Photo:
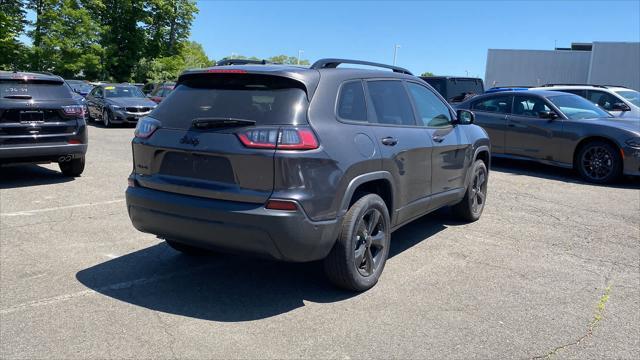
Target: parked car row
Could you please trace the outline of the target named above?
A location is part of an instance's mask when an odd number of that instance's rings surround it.
[[[390,233],[415,219],[447,205],[456,217],[466,222],[479,219],[485,206],[491,157],[505,157],[537,161],[556,166],[573,167],[588,181],[607,184],[623,174],[640,176],[640,120],[626,116],[615,118],[603,106],[624,110],[615,99],[597,105],[573,93],[541,89],[507,89],[483,93],[482,83],[470,78],[437,78],[444,96],[422,79],[399,67],[356,60],[321,59],[308,68],[265,63],[237,63],[183,72],[175,84],[155,84],[151,94],[165,99],[157,104],[148,98],[136,84],[97,84],[86,96],[86,106],[75,100],[69,84],[55,75],[0,72],[0,162],[27,161],[56,161],[65,175],[78,176],[84,167],[87,142],[85,118],[99,120],[107,127],[114,123],[137,123],[132,142],[133,170],[129,176],[126,196],[129,218],[138,230],[157,235],[178,251],[190,254],[214,251],[246,253],[286,261],[300,262],[322,260],[328,278],[338,286],[361,292],[377,283],[389,253]],[[388,71],[340,67],[344,64],[377,67]],[[619,94],[621,88],[605,88],[633,102],[633,94]]]

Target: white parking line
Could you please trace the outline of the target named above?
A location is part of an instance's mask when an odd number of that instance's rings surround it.
[[[59,210],[75,208],[87,207],[100,205],[104,205],[116,203],[124,202],[124,199],[116,199],[118,200],[113,200],[101,202],[89,203],[72,205],[48,208],[29,210],[7,213],[0,213],[0,216],[10,217],[17,216],[28,216],[39,213]]]
[[[207,264],[177,272],[161,275],[157,275],[147,278],[143,278],[107,285],[93,290],[89,289],[73,293],[65,294],[48,298],[40,299],[8,307],[4,309],[0,309],[0,315],[10,314],[21,310],[48,305],[86,296],[109,291],[121,290],[137,286],[164,280],[177,276],[188,275],[219,264],[211,263],[213,264]]]

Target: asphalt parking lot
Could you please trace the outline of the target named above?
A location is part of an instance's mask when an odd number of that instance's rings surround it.
[[[325,358],[348,359],[383,358],[640,358],[640,183],[628,179],[614,186],[597,186],[583,183],[571,171],[511,161],[495,161],[490,175],[488,203],[481,220],[470,225],[453,222],[445,211],[427,216],[392,234],[391,255],[378,286],[360,295],[336,290],[324,278],[319,264],[288,264],[228,255],[192,258],[177,253],[152,236],[136,231],[129,222],[123,198],[131,163],[130,140],[133,128],[106,129],[91,125],[87,168],[82,177],[72,180],[61,176],[56,165],[0,167],[0,358]]]

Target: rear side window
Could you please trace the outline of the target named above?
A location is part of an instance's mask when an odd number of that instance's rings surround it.
[[[473,110],[477,110],[487,112],[492,112],[504,114],[510,113],[511,109],[512,96],[499,96],[497,97],[492,97],[488,99],[484,99],[473,103],[471,107]]]
[[[70,89],[64,82],[46,81],[40,81],[34,80],[32,81],[0,80],[0,98],[9,99],[26,99],[45,100],[72,99],[72,94]]]
[[[189,129],[194,119],[223,118],[229,118],[255,121],[257,125],[294,125],[307,123],[306,113],[308,105],[306,93],[302,84],[297,81],[279,76],[247,74],[195,74],[187,77],[172,91],[172,95],[160,103],[151,116],[161,121],[163,127],[170,128]]]
[[[372,103],[376,114],[375,121],[380,124],[399,125],[416,125],[411,104],[404,86],[401,81],[387,80],[382,81],[368,81],[367,84]]]
[[[361,81],[351,81],[342,85],[340,92],[338,103],[338,116],[343,119],[354,121],[367,121],[366,105],[363,86]]]

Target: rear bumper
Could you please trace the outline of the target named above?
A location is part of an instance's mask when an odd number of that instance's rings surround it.
[[[87,144],[47,143],[49,144],[32,144],[10,145],[4,145],[0,146],[0,161],[30,161],[30,159],[55,161],[60,156],[67,155],[80,156],[85,154],[87,150]]]
[[[640,176],[640,149],[632,148],[627,146],[623,148],[624,158],[624,165],[623,172],[625,175]]]
[[[333,246],[339,229],[339,220],[313,222],[301,211],[281,211],[265,209],[262,204],[255,204],[202,198],[160,191],[139,187],[129,187],[126,192],[126,199],[129,215],[134,227],[138,230],[194,246],[216,250],[257,255],[285,261],[300,262],[314,261],[326,257]]]

